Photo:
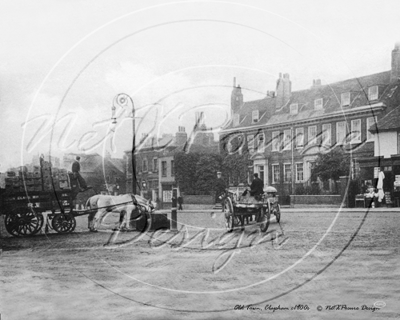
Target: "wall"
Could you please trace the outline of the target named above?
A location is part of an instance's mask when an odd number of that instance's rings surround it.
[[[338,195],[290,195],[290,200],[291,206],[313,205],[319,205],[323,206],[324,205],[335,206],[339,207],[341,204],[343,199],[342,196]]]
[[[374,141],[375,139],[374,148],[374,152],[375,156],[384,156],[384,158],[390,158],[391,155],[397,154],[397,132],[378,132],[380,133],[374,135]]]

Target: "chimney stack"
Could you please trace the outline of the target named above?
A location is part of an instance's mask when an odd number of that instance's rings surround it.
[[[237,113],[242,106],[243,104],[243,96],[240,85],[237,85],[236,87],[236,77],[234,77],[233,83],[233,87],[231,95],[231,113],[232,115]]]
[[[392,51],[391,71],[391,79],[390,77],[391,82],[393,82],[397,81],[400,77],[400,42],[395,43],[395,47]]]
[[[272,98],[276,97],[275,96],[275,91],[267,91],[267,97]]]
[[[321,85],[321,79],[313,79],[313,83],[312,88],[320,87]]]
[[[291,82],[289,78],[289,74],[285,73],[285,74],[280,73],[279,75],[279,79],[277,80],[276,95],[276,108],[279,108],[283,106],[289,101],[291,94]]]
[[[187,133],[185,131],[185,127],[183,126],[179,126],[178,128],[178,132],[176,133],[175,138],[176,145],[181,146],[185,145],[185,144],[187,141]]]

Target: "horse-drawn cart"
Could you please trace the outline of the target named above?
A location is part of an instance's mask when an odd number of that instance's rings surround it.
[[[245,224],[245,219],[247,224],[254,218],[256,222],[260,224],[260,229],[263,233],[267,231],[270,223],[271,214],[274,214],[278,223],[280,222],[281,213],[280,212],[280,206],[278,202],[277,191],[274,187],[267,187],[264,194],[257,197],[249,196],[248,190],[239,187],[237,188],[233,188],[227,189],[223,197],[223,206],[225,214],[225,223],[227,231],[231,232],[235,227],[240,225],[243,228]]]
[[[141,224],[147,226],[148,222],[148,214],[154,211],[153,203],[138,195],[127,194],[118,196],[104,195],[95,195],[89,198],[86,204],[87,208],[79,210],[75,208],[75,200],[80,190],[72,176],[69,177],[71,189],[59,190],[35,191],[16,191],[7,190],[0,197],[0,216],[4,214],[4,220],[5,228],[10,235],[17,236],[28,236],[33,235],[39,232],[45,223],[45,232],[50,228],[59,233],[68,233],[73,232],[76,226],[76,216],[88,215],[88,222],[90,231],[96,231],[95,226],[97,219],[95,219],[96,214],[101,213],[103,216],[110,212],[120,212],[120,227],[123,222],[128,223],[133,219],[140,220]]]

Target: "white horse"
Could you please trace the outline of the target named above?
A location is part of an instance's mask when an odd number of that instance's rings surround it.
[[[136,218],[140,216],[144,212],[150,212],[154,211],[154,204],[150,201],[138,195],[128,194],[125,194],[116,196],[108,195],[95,195],[89,198],[86,203],[86,209],[93,211],[88,216],[88,227],[90,231],[95,232],[97,231],[96,227],[105,217],[108,212],[116,212],[120,213],[119,228],[123,227],[124,224],[127,229],[129,227],[129,223],[132,215]]]

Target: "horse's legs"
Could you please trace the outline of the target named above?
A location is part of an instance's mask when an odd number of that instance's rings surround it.
[[[124,210],[122,210],[120,211],[119,220],[119,227],[117,228],[121,229],[123,226],[125,215],[125,214]]]
[[[126,229],[129,229],[130,225],[131,215],[131,210],[126,210],[125,213],[125,225]]]
[[[102,209],[103,210],[98,210],[95,216],[94,221],[94,227],[96,230],[96,228],[99,224],[101,225],[106,216],[109,211]]]
[[[128,226],[127,219],[126,221],[127,217],[127,210],[121,210],[120,213],[119,224],[119,228],[120,230],[124,228],[126,229]]]
[[[93,221],[96,214],[96,212],[92,212],[88,214],[88,229],[91,230],[94,228],[94,221]]]

